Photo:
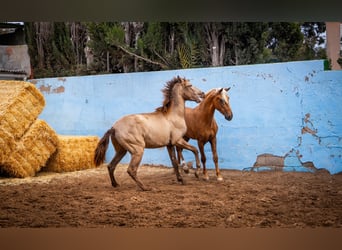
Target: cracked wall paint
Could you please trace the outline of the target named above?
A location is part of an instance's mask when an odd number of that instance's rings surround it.
[[[210,68],[138,73],[38,79],[32,80],[38,88],[47,89],[43,93],[47,103],[40,117],[48,122],[59,134],[102,135],[117,119],[126,114],[154,111],[162,102],[161,90],[167,81],[178,75],[187,78],[196,86],[204,91],[219,87],[232,87],[229,93],[231,106],[235,117],[229,122],[217,111],[215,115],[219,128],[217,139],[220,168],[241,169],[252,168],[257,158],[265,153],[284,158],[284,168],[298,166],[292,171],[298,171],[311,162],[317,169],[324,168],[333,173],[342,171],[342,97],[342,71],[324,71],[324,64],[322,60],[311,61]],[[147,149],[144,154],[143,163],[171,165],[166,149],[154,150]],[[213,168],[210,145],[205,146],[208,167]],[[191,151],[183,153],[188,162],[194,160]],[[115,154],[111,145],[107,154],[107,161]],[[197,104],[188,101],[186,105],[192,107]],[[130,157],[125,157],[123,162],[128,162]],[[195,141],[190,141],[193,145],[197,145]]]
[[[283,156],[279,156],[265,153],[257,156],[256,162],[254,163],[253,167],[246,168],[243,170],[258,171],[274,170],[287,171],[312,172],[316,172],[318,170],[311,161],[307,162],[301,162],[302,155],[300,153],[300,148],[302,144],[302,136],[299,136],[298,139],[299,144],[293,148]],[[308,112],[303,119],[303,125],[301,130],[301,134],[305,134],[307,133],[311,135],[316,139],[319,144],[320,139],[317,135],[317,130],[314,125],[310,120],[310,115]]]
[[[253,171],[257,172],[262,171],[286,171],[309,172],[315,172],[319,170],[314,166],[313,162],[301,162],[301,156],[299,150],[292,149],[283,156],[279,156],[265,153],[257,156],[256,162],[254,163],[253,167],[245,168],[242,170],[247,171]]]
[[[310,119],[311,115],[310,113],[306,113],[303,119],[303,125],[301,131],[301,136],[298,136],[298,140],[299,144],[293,148],[287,153],[283,156],[279,156],[265,153],[257,156],[256,162],[254,163],[253,167],[246,168],[243,170],[258,171],[275,170],[288,171],[311,172],[315,172],[321,169],[317,168],[312,161],[302,162],[303,155],[301,154],[302,146],[304,145],[312,147],[323,147],[319,150],[310,150],[310,154],[317,152],[321,152],[328,148],[331,154],[323,156],[324,158],[329,159],[341,159],[342,155],[342,137],[336,136],[329,136],[323,137],[317,135],[319,131],[318,130]],[[333,153],[334,149],[338,149],[336,154]],[[310,137],[302,136],[305,134]],[[307,140],[308,137],[312,140]]]
[[[51,85],[41,85],[40,84],[39,89],[42,93],[46,93],[49,94],[53,93],[57,94],[62,93],[65,91],[65,87],[63,86],[59,86],[54,88],[53,89]]]

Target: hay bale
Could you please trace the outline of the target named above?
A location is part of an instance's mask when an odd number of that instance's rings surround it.
[[[4,162],[11,153],[14,150],[16,141],[15,140],[13,135],[9,133],[5,130],[0,127],[0,150],[0,165]]]
[[[21,178],[30,176],[34,176],[46,163],[52,154],[56,151],[57,147],[58,139],[56,134],[54,130],[44,121],[38,119],[32,124],[28,130],[22,137],[19,141],[15,143],[15,148],[11,154],[1,166],[2,170],[12,177],[19,177]]]
[[[95,136],[74,136],[58,135],[58,144],[56,152],[52,155],[43,171],[62,172],[68,172],[87,169],[96,167],[94,163],[94,152],[98,142],[99,142],[99,137]]]
[[[45,101],[43,96],[39,90],[32,83],[21,81],[16,81],[0,80],[0,144],[1,148],[0,155],[0,164],[2,164],[14,149],[16,141],[18,141],[24,134],[42,111],[45,105]]]

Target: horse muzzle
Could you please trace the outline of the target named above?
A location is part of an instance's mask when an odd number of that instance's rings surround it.
[[[196,102],[199,103],[204,99],[205,95],[204,91],[203,93],[202,91],[198,96],[198,100],[197,98]]]
[[[229,121],[231,121],[233,117],[233,114],[229,115],[225,115],[225,119]]]

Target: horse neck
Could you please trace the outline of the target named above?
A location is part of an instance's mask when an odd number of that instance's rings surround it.
[[[182,96],[178,94],[174,94],[173,96],[174,96],[172,100],[171,101],[169,111],[168,113],[171,115],[179,116],[183,118],[184,120],[185,110],[185,101]]]
[[[205,98],[197,107],[199,119],[204,122],[211,124],[212,121],[214,116],[215,108],[212,102],[212,98]]]

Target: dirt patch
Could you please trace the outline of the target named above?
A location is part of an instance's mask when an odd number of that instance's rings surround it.
[[[0,178],[0,192],[1,196],[0,211],[0,228],[15,227],[147,227],[151,228],[164,227],[172,228],[177,227],[205,228],[216,227],[226,228],[237,227],[307,228],[316,227],[342,227],[342,175],[331,175],[325,172],[307,173],[274,171],[266,172],[250,172],[227,170],[221,170],[224,181],[220,182],[216,181],[214,170],[209,170],[210,180],[206,181],[195,178],[192,172],[188,175],[182,173],[188,184],[182,185],[177,182],[173,169],[161,166],[143,166],[139,168],[138,174],[142,181],[154,189],[148,192],[141,191],[126,173],[127,165],[119,165],[115,173],[117,179],[122,186],[115,188],[111,187],[106,165],[99,168],[60,174],[42,172],[36,177],[22,179],[8,178]]]

